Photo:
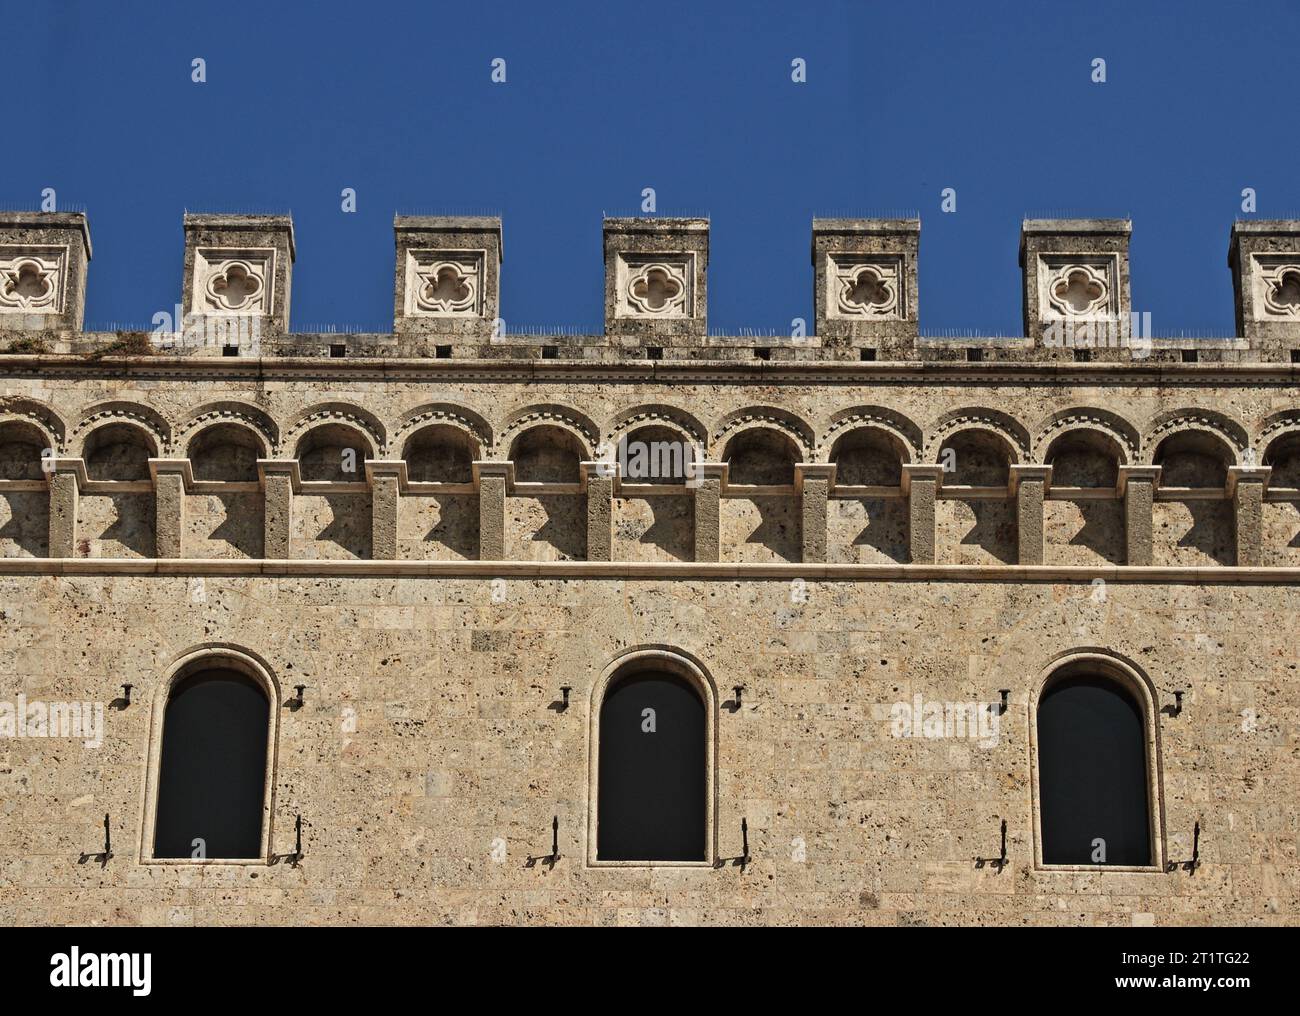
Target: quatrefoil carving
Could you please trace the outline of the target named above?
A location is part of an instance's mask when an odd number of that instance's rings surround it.
[[[1088,265],[1077,264],[1063,267],[1053,277],[1049,287],[1049,300],[1052,308],[1064,317],[1087,317],[1105,309],[1109,301],[1109,281],[1106,274]]]
[[[1271,313],[1279,316],[1300,317],[1300,266],[1290,265],[1277,268],[1265,278],[1264,299],[1267,310]]]
[[[267,315],[272,314],[274,280],[275,250],[267,248],[200,247],[195,249],[192,298],[193,312],[206,314]]]
[[[251,262],[232,260],[220,264],[208,277],[206,289],[209,300],[218,309],[229,311],[250,310],[264,289],[264,284],[258,273],[258,269]]]
[[[644,266],[628,280],[627,295],[629,304],[642,313],[656,315],[685,312],[685,283],[671,265],[655,263]]]
[[[834,255],[830,256],[827,288],[829,317],[882,319],[902,318],[904,305],[902,290],[903,281],[900,260],[888,257],[866,259],[859,255]]]
[[[60,281],[60,259],[56,256],[46,257],[36,253],[23,252],[7,260],[0,258],[0,310],[58,312]]]
[[[6,299],[24,307],[32,307],[47,302],[53,291],[53,285],[48,272],[44,270],[40,263],[33,260],[24,260],[5,272],[4,293]]]
[[[865,265],[841,279],[840,301],[843,310],[848,313],[876,316],[887,314],[895,308],[897,300],[896,281],[880,268],[873,265]]]
[[[473,310],[476,304],[477,272],[468,270],[463,266],[454,262],[442,261],[416,271],[419,284],[417,299],[418,308],[431,313],[446,314],[459,314]]]

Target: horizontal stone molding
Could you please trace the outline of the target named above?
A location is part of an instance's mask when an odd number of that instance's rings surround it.
[[[253,576],[453,578],[457,577],[558,579],[701,580],[791,580],[848,582],[899,581],[1045,582],[1090,584],[1097,579],[1122,583],[1216,585],[1233,584],[1300,584],[1300,567],[1223,567],[999,565],[900,565],[768,563],[528,561],[437,561],[253,559],[72,558],[0,558],[0,575],[213,576]]]

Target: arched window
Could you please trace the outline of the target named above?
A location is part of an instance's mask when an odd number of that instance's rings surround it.
[[[599,709],[596,846],[595,857],[598,861],[702,862],[708,860],[709,810],[708,706],[692,680],[664,669],[634,669],[618,674],[608,685]]]
[[[1148,753],[1148,725],[1144,705],[1125,684],[1085,659],[1059,670],[1047,683],[1037,705],[1036,734],[1042,860],[1044,864],[1149,866],[1156,863],[1152,838],[1152,808]]]
[[[262,856],[271,701],[262,685],[245,674],[229,668],[217,667],[194,671],[173,684],[163,717],[153,849],[154,858],[254,859]]]

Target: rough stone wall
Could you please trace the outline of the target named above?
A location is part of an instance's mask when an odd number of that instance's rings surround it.
[[[105,701],[133,682],[133,705],[109,712],[103,747],[28,737],[4,744],[0,916],[11,923],[666,923],[1073,924],[1296,923],[1300,899],[1295,854],[1300,593],[1293,586],[1111,584],[1100,604],[1086,584],[1035,582],[808,582],[806,603],[791,603],[788,581],[512,580],[495,604],[488,579],[244,578],[10,576],[0,580],[3,684],[32,698]],[[1163,827],[1177,861],[1199,819],[1201,867],[1195,872],[1051,872],[1033,867],[1027,701],[1052,656],[1078,646],[1105,646],[1142,666],[1169,707],[1173,688],[1189,688],[1180,715],[1160,717]],[[292,851],[294,816],[303,815],[305,857],[299,867],[137,864],[149,709],[168,663],[196,645],[232,641],[262,654],[281,686],[307,685],[303,709],[282,709],[272,849]],[[725,701],[737,680],[746,684],[742,708],[718,715],[717,844],[721,859],[740,855],[740,818],[748,819],[752,864],[711,869],[598,869],[584,865],[589,703],[593,681],[621,649],[669,643],[699,657]],[[997,742],[892,737],[887,706],[914,697],[997,702],[999,688],[1011,689]],[[79,852],[100,849],[103,813],[112,815],[115,857],[105,866],[77,863]],[[1002,818],[1008,820],[1009,867],[1000,874],[973,859],[998,854]],[[527,860],[550,852],[551,816],[559,816],[561,860],[552,868]],[[564,683],[574,689],[567,713],[550,708]],[[1257,709],[1259,727],[1243,732],[1241,710]],[[491,859],[496,839],[506,844],[504,861]]]

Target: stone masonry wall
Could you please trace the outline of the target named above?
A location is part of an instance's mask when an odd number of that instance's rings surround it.
[[[47,441],[56,469],[0,481],[0,700],[112,702],[131,683],[131,705],[105,709],[104,744],[35,736],[0,739],[0,922],[31,923],[431,923],[1300,924],[1300,675],[1300,527],[1291,435],[1300,434],[1300,377],[1290,365],[842,365],[388,363],[0,357],[0,436],[17,448]],[[279,689],[271,853],[292,852],[294,817],[303,817],[302,863],[174,865],[141,859],[152,711],[174,663],[198,649],[226,646],[260,659]],[[1156,704],[1159,859],[1186,861],[1199,822],[1199,869],[1056,871],[1035,866],[1030,707],[1054,660],[1087,649],[1123,660],[1149,680]],[[592,689],[623,652],[662,646],[696,660],[715,690],[715,868],[601,868],[586,863]],[[520,436],[544,426],[584,453],[651,423],[697,442],[707,466],[701,488],[654,495],[609,486],[526,488],[509,478]],[[897,484],[838,490],[814,467],[793,483],[730,490],[717,479],[731,442],[758,428],[812,467],[831,462],[838,438],[857,427],[876,427],[907,452]],[[442,422],[475,437],[475,481],[383,499],[396,472],[319,487],[306,474],[344,427],[368,445],[363,457],[391,470],[418,429]],[[1041,469],[1053,440],[1079,427],[1113,442],[1128,489],[1054,490]],[[243,426],[260,477],[210,488],[180,471],[196,434],[221,421]],[[998,717],[996,737],[894,737],[891,708],[922,700],[973,704]],[[104,435],[123,425],[144,436],[133,480],[97,481],[96,471],[128,460]],[[936,462],[956,446],[964,490],[934,493]],[[1005,477],[964,443],[968,436],[999,441],[1013,460]],[[1212,477],[1191,469],[1208,446],[1226,450]],[[101,850],[107,812],[115,855],[104,866],[78,857]],[[1008,867],[975,861],[998,856],[1000,821],[1007,821]],[[561,859],[544,862],[557,816]],[[1148,469],[1161,448],[1169,484]],[[753,859],[740,866],[742,817]]]
[[[16,739],[3,744],[4,821],[0,826],[0,917],[6,923],[601,923],[1132,924],[1298,923],[1296,763],[1300,594],[1293,586],[1110,584],[1101,603],[1086,583],[933,581],[808,582],[806,603],[792,603],[788,581],[506,580],[504,601],[494,604],[489,579],[14,576],[0,579],[0,681],[31,699],[108,701],[133,682],[133,705],[107,713],[105,744],[93,749],[65,739]],[[1062,651],[1103,646],[1142,666],[1168,709],[1174,688],[1188,689],[1180,715],[1159,718],[1164,829],[1171,859],[1182,860],[1198,820],[1202,866],[1194,872],[1049,872],[1033,868],[1027,701],[1043,669]],[[303,815],[305,857],[298,867],[138,864],[149,708],[169,664],[196,645],[232,642],[263,657],[282,688],[306,684],[303,709],[282,709],[272,839],[275,852],[292,851],[294,816]],[[589,702],[594,680],[622,649],[668,644],[698,657],[726,703],[736,682],[745,684],[742,708],[718,713],[717,848],[722,859],[740,855],[740,818],[748,819],[752,864],[705,869],[598,869],[585,866]],[[913,699],[997,702],[999,688],[1011,690],[996,742],[892,737],[888,706]],[[78,863],[79,852],[100,850],[103,813],[111,814],[115,857],[105,866]],[[998,855],[1000,819],[1008,821],[1008,869],[976,868],[975,857]],[[527,859],[549,853],[552,815],[559,817],[561,859],[552,869]],[[552,709],[564,683],[573,687],[569,711]],[[1254,731],[1243,731],[1242,710],[1257,711]]]

